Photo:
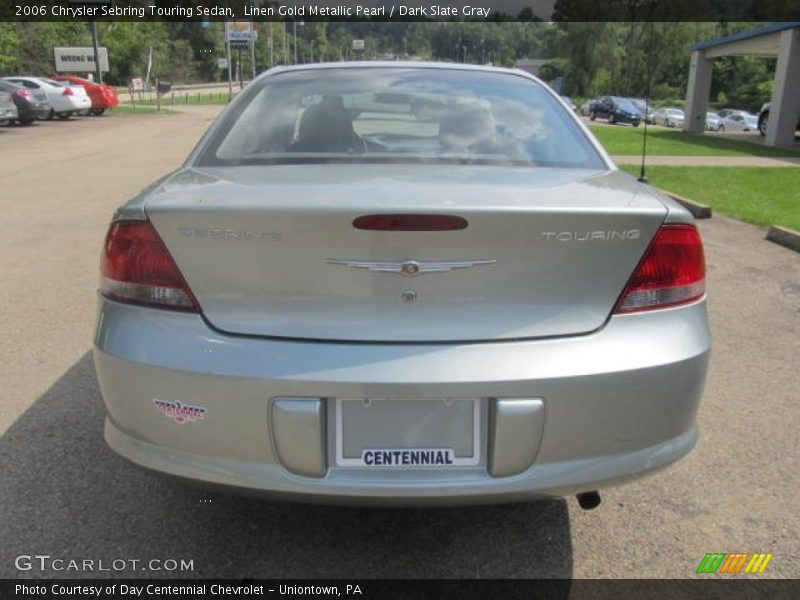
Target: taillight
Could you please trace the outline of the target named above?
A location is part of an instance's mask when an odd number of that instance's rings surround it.
[[[69,87],[65,87],[62,93],[62,95],[67,96],[72,96],[73,94],[72,89]]]
[[[101,267],[100,293],[111,299],[158,307],[189,311],[198,311],[198,304],[163,242],[150,221],[123,221],[113,222],[106,237]]]
[[[619,314],[662,308],[691,302],[701,297],[705,292],[705,266],[702,242],[696,227],[689,225],[664,225],[659,230],[629,282],[618,303],[615,312]]]

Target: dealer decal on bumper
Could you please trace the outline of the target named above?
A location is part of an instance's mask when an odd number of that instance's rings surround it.
[[[208,410],[203,407],[183,404],[177,400],[176,402],[154,399],[153,402],[156,408],[161,414],[175,423],[180,425],[203,420]]]

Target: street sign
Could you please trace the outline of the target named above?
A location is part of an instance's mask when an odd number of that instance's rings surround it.
[[[132,78],[131,81],[131,88],[136,91],[139,91],[144,89],[143,80],[142,78]]]
[[[353,39],[352,42],[352,49],[355,50],[364,50],[365,46],[365,42],[364,39]]]
[[[227,58],[218,58],[217,60],[217,64],[219,69],[227,69],[228,67],[228,62]]]
[[[231,48],[248,48],[255,38],[253,24],[251,21],[226,21],[226,39],[230,44]]]
[[[169,93],[171,90],[171,82],[161,81],[157,81],[157,95],[163,95]]]
[[[55,66],[55,71],[60,73],[73,72],[85,73],[97,71],[94,61],[94,51],[92,47],[53,47]],[[105,72],[109,71],[108,55],[106,47],[98,47],[98,55],[101,71]]]

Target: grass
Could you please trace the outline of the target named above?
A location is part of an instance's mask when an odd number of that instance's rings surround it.
[[[711,134],[704,135],[657,127],[648,127],[647,146],[647,153],[651,155],[698,156],[800,156],[800,152],[787,149],[775,148],[754,143],[728,139]],[[591,130],[611,155],[641,155],[644,127],[601,126],[591,125]]]
[[[109,112],[113,115],[154,114],[176,114],[176,111],[164,108],[159,112],[155,106],[142,106],[138,104],[134,107],[129,105],[120,104]]]
[[[800,231],[800,169],[792,167],[690,167],[652,166],[647,169],[648,180],[654,186],[711,206],[713,210],[735,218],[762,226],[780,225]],[[621,168],[633,175],[638,175],[638,166],[625,166]]]
[[[161,106],[198,105],[223,105],[228,103],[229,99],[227,89],[223,92],[204,93],[178,92],[167,94],[161,97]],[[134,100],[136,105],[153,106],[157,104],[155,98],[146,98],[139,100],[134,94]],[[125,97],[124,95],[119,98],[127,104],[130,104],[130,96]]]

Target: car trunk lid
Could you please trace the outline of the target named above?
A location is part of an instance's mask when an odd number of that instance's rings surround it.
[[[471,166],[355,165],[280,166],[213,168],[180,171],[147,199],[146,210],[198,300],[209,323],[222,331],[239,334],[330,340],[433,342],[513,339],[584,334],[602,326],[667,212],[665,206],[621,173],[566,169]],[[354,220],[369,214],[457,215],[468,223],[464,229],[440,231],[384,231],[354,228]],[[402,265],[415,264],[410,274]]]

